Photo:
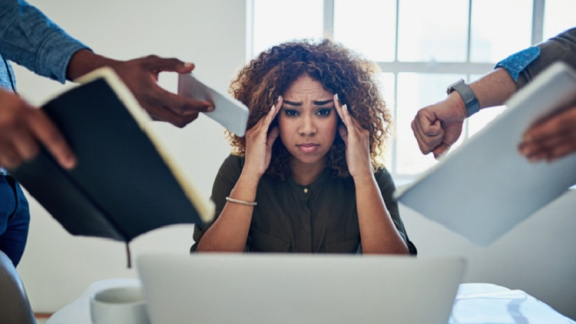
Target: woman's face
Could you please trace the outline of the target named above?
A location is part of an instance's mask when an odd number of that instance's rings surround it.
[[[278,122],[280,137],[285,147],[298,162],[305,164],[325,163],[324,157],[330,149],[334,141],[336,135],[338,119],[333,100],[333,93],[324,89],[322,85],[305,74],[294,81],[283,95],[283,105],[278,117]]]

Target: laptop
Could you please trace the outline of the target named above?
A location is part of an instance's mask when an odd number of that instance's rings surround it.
[[[492,243],[535,212],[555,199],[576,183],[576,154],[569,155],[552,163],[543,162],[531,163],[518,152],[518,146],[526,129],[532,124],[576,103],[576,72],[565,63],[557,62],[538,75],[533,81],[508,100],[506,110],[482,130],[461,145],[413,183],[400,190],[396,196],[399,202],[428,218],[441,224],[454,231],[478,246],[486,246]]]
[[[403,256],[315,255],[305,254],[249,254],[204,253],[187,256],[177,255],[143,255],[137,258],[137,267],[143,286],[151,323],[244,324],[297,324],[307,323],[316,324],[385,323],[444,324],[448,323],[454,300],[465,271],[466,261],[462,258],[436,258],[432,259]]]

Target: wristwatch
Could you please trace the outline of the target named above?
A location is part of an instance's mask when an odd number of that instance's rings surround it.
[[[474,93],[470,87],[465,83],[463,79],[461,79],[450,85],[447,89],[447,94],[451,93],[456,90],[462,98],[465,104],[466,109],[469,117],[476,113],[480,110],[480,106],[478,101]]]

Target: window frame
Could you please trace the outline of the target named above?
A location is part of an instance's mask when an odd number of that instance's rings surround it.
[[[397,111],[398,77],[399,73],[438,74],[466,74],[466,81],[470,82],[471,75],[482,75],[493,69],[496,62],[484,63],[476,63],[470,61],[471,51],[472,16],[472,0],[468,0],[467,46],[465,62],[435,62],[431,65],[429,61],[411,62],[403,62],[398,60],[399,9],[401,0],[396,0],[396,14],[395,47],[394,60],[390,62],[374,61],[384,73],[392,73],[394,77],[394,106],[389,108],[393,111],[394,119],[398,116]],[[532,0],[532,11],[531,44],[536,44],[542,41],[544,32],[545,0]],[[398,157],[397,152],[397,139],[393,138],[388,147],[391,152],[390,156],[389,171],[397,183],[402,184],[413,181],[422,174],[397,174]],[[323,0],[323,36],[333,39],[334,33],[335,0]],[[253,24],[254,0],[247,0],[248,13],[247,18],[247,60],[253,57]],[[466,119],[463,131],[463,138],[468,139],[468,122]]]

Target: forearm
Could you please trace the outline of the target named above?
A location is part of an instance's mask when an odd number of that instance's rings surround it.
[[[517,91],[517,86],[516,84],[508,72],[502,68],[498,68],[471,83],[470,87],[477,98],[481,109],[502,105]],[[457,93],[451,93],[457,95]]]
[[[251,223],[254,206],[250,206],[231,202],[227,202],[218,218],[210,228],[204,234],[198,245],[197,252],[240,252],[244,251]],[[242,174],[235,186],[230,193],[230,197],[236,199],[244,201],[255,201],[257,187],[259,179],[255,179],[249,176]]]
[[[71,59],[68,65],[66,72],[66,77],[70,80],[74,80],[98,68],[105,66],[112,66],[116,64],[121,62],[119,61],[107,58],[103,56],[96,54],[91,51],[86,49],[82,49],[74,54]]]
[[[366,254],[409,254],[409,249],[396,228],[387,209],[380,191],[373,175],[369,176],[355,178],[356,196],[358,216],[362,248],[362,252]]]
[[[483,76],[469,85],[477,99],[481,109],[502,105],[517,91],[517,87],[516,83],[507,71],[503,68],[498,68]],[[442,119],[445,122],[463,121],[467,116],[466,107],[464,101],[458,92],[454,91],[442,102],[449,110],[454,112],[447,118]]]
[[[66,82],[66,69],[73,54],[87,46],[71,37],[36,8],[23,1],[1,1],[0,6],[0,44],[2,55],[7,59],[17,63],[38,74],[58,81],[62,83]]]

